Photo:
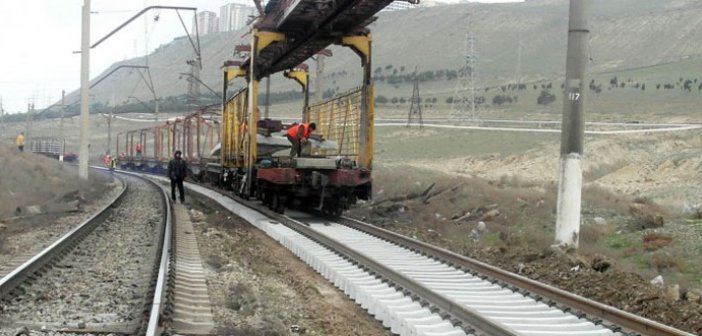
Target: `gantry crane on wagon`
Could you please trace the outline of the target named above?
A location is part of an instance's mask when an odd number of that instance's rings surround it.
[[[299,65],[334,43],[349,47],[360,57],[364,75],[361,90],[361,110],[359,124],[358,167],[370,169],[372,164],[373,142],[373,87],[371,81],[371,35],[366,26],[374,21],[374,15],[394,0],[344,0],[324,2],[313,0],[282,0],[278,2],[271,1],[264,10],[257,1],[257,6],[263,15],[254,23],[251,33],[251,45],[248,57],[242,62],[225,62],[224,67],[224,92],[227,92],[228,82],[238,77],[245,77],[248,84],[248,97],[238,103],[247,105],[245,109],[248,139],[247,157],[242,158],[249,177],[252,175],[257,159],[256,139],[258,115],[258,88],[260,80],[280,71],[285,71],[285,76],[295,80],[302,86],[305,93],[305,102],[302,115],[303,122],[310,122],[310,112],[307,105],[309,93],[307,70]],[[221,156],[223,167],[227,166],[227,158],[238,157],[241,153],[227,139],[223,139]],[[226,123],[228,97],[223,98],[223,122]],[[251,183],[249,178],[245,186],[248,195],[251,191]],[[419,0],[408,0],[416,4]]]

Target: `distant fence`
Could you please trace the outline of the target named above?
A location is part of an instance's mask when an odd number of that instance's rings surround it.
[[[64,143],[61,139],[52,137],[34,137],[30,139],[29,148],[31,152],[44,155],[58,159],[63,153]]]

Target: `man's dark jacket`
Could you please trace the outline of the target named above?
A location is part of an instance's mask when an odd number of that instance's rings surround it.
[[[169,162],[168,167],[168,175],[171,180],[182,181],[184,180],[187,174],[187,165],[184,159],[173,159]]]

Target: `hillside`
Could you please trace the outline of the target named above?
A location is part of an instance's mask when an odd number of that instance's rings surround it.
[[[437,97],[440,105],[453,93],[455,79],[448,74],[461,68],[469,20],[475,35],[475,49],[478,60],[476,72],[480,87],[495,87],[516,81],[519,39],[521,34],[521,81],[528,83],[547,81],[560,81],[565,67],[568,8],[568,0],[533,0],[522,3],[498,4],[463,4],[380,13],[378,20],[372,25],[374,58],[373,65],[378,94],[390,97],[411,95],[411,76],[400,77],[411,74],[416,66],[420,72],[431,71],[433,76],[423,83],[422,94]],[[699,70],[702,63],[702,45],[694,42],[702,33],[702,5],[692,0],[661,1],[649,0],[622,0],[616,1],[594,0],[591,17],[591,69],[592,74],[609,73],[664,64],[676,64],[682,60],[693,63],[692,68]],[[161,46],[148,57],[157,93],[164,98],[186,94],[187,78],[179,73],[190,71],[185,61],[194,55],[187,38],[177,38],[173,42]],[[235,45],[248,42],[245,30],[233,32],[212,34],[201,37],[203,60],[202,80],[217,91],[221,87],[220,64],[231,57]],[[118,105],[133,95],[147,102],[152,96],[135,71],[120,70],[91,91],[99,102],[110,104],[113,92]],[[323,89],[340,92],[359,84],[359,59],[349,50],[334,46],[334,57],[326,61]],[[299,88],[277,75],[272,81],[272,92],[292,91]],[[144,64],[143,58],[124,61],[114,64]],[[69,101],[78,96],[76,91],[69,96]],[[97,79],[112,70],[107,68]],[[672,73],[669,79],[677,78],[678,73]],[[395,80],[388,84],[393,75]],[[203,86],[202,93],[208,92]]]

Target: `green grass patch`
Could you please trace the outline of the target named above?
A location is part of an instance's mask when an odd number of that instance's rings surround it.
[[[487,246],[493,247],[505,245],[501,238],[499,232],[494,232],[488,234],[484,236],[483,240],[483,244]]]
[[[629,248],[634,246],[638,244],[638,241],[633,238],[626,235],[620,234],[615,234],[608,236],[604,237],[602,240],[607,247],[615,249],[620,249]]]

